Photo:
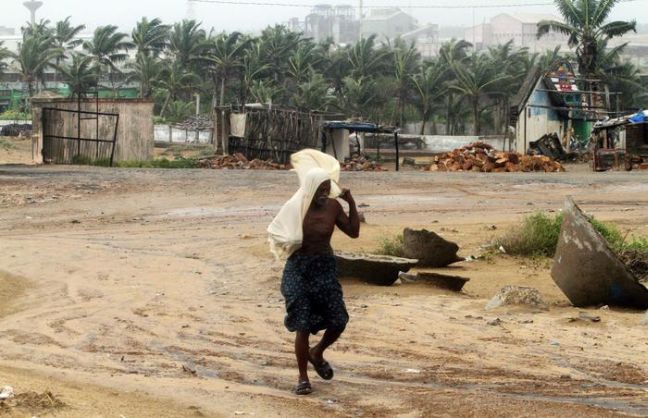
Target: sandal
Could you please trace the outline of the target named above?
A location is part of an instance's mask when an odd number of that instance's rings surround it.
[[[334,377],[334,372],[332,368],[329,363],[325,360],[318,364],[317,364],[309,357],[309,361],[313,366],[315,370],[320,377],[325,380],[330,380]]]
[[[307,395],[311,393],[312,393],[312,387],[309,381],[302,381],[298,383],[298,385],[293,389],[293,393],[297,395]]]

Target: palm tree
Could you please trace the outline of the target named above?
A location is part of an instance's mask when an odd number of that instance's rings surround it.
[[[270,65],[262,62],[262,53],[260,49],[260,43],[256,40],[251,40],[251,44],[244,52],[241,63],[239,96],[239,103],[243,105],[245,104],[255,81],[260,79],[269,72]]]
[[[277,25],[275,26],[266,28],[262,33],[260,40],[260,49],[263,54],[263,62],[269,66],[272,79],[276,85],[281,85],[285,76],[289,58],[303,41],[300,34],[289,31],[285,26]]]
[[[225,92],[227,83],[229,78],[233,72],[241,67],[244,53],[250,42],[246,39],[242,39],[241,33],[237,32],[229,34],[222,33],[215,37],[210,39],[209,49],[204,59],[211,67],[214,80],[214,87],[219,86],[219,96],[214,90],[214,98],[219,97],[219,104],[222,106],[225,102]]]
[[[3,41],[0,41],[0,74],[5,70],[7,66],[6,59],[11,57],[11,55],[8,49],[3,46]]]
[[[15,63],[19,66],[22,79],[27,85],[29,97],[33,96],[35,91],[34,84],[42,80],[45,69],[51,66],[52,61],[63,52],[57,48],[52,47],[51,38],[43,36],[27,36],[19,45],[17,53],[11,53]]]
[[[341,97],[342,107],[352,118],[356,118],[361,120],[366,118],[372,113],[372,109],[376,104],[377,95],[376,84],[372,79],[362,77],[358,79],[351,77],[347,77],[344,81],[344,86]]]
[[[161,109],[160,116],[164,117],[164,115],[171,100],[175,101],[179,98],[180,94],[199,85],[200,81],[199,77],[194,73],[185,69],[179,62],[172,62],[161,72],[161,76],[158,83],[161,88],[166,91],[167,95]]]
[[[73,53],[70,64],[58,67],[63,81],[67,84],[70,91],[70,97],[81,98],[84,93],[97,86],[98,80],[98,68],[94,62],[93,57],[77,53]]]
[[[272,104],[280,92],[280,89],[272,85],[272,80],[254,80],[249,93],[253,100],[259,103],[266,104]]]
[[[638,99],[643,99],[646,93],[646,88],[641,79],[639,69],[629,62],[624,62],[621,55],[628,43],[625,43],[612,48],[608,48],[607,41],[599,41],[598,49],[600,52],[600,58],[597,63],[596,76],[612,91],[621,93],[619,103],[610,103],[611,107],[618,104],[620,110],[641,108],[644,103],[638,103]]]
[[[302,42],[293,53],[288,60],[288,66],[287,73],[290,79],[291,79],[298,84],[308,81],[312,78],[314,68],[317,68],[323,60],[321,53],[317,48],[317,46],[311,42]]]
[[[376,34],[369,37],[360,39],[353,47],[348,50],[348,59],[351,68],[350,75],[358,80],[361,78],[374,77],[384,72],[387,58],[390,51],[384,49],[378,50],[375,47],[375,42]]]
[[[460,64],[456,62],[451,65],[456,81],[449,88],[463,95],[470,103],[473,114],[474,128],[474,135],[479,135],[480,131],[480,100],[486,97],[489,93],[493,93],[492,87],[497,84],[511,79],[509,75],[499,73],[499,63],[494,62],[484,55],[474,54],[468,62]]]
[[[194,106],[193,102],[186,102],[178,100],[174,101],[168,106],[169,112],[167,119],[171,122],[179,123],[185,120],[193,114],[194,110]]]
[[[53,30],[50,26],[50,21],[42,18],[39,22],[27,23],[27,26],[21,28],[23,39],[30,37],[53,37]]]
[[[299,84],[296,92],[293,97],[293,102],[296,107],[305,111],[310,111],[314,110],[321,111],[325,111],[334,103],[334,98],[328,94],[329,87],[326,81],[322,75],[318,73],[313,73],[308,81]]]
[[[596,70],[597,62],[600,58],[599,41],[606,40],[623,35],[630,31],[636,31],[636,22],[616,21],[606,22],[612,10],[622,0],[554,0],[565,21],[543,20],[538,23],[537,38],[541,37],[552,31],[558,32],[568,36],[568,45],[576,48],[576,52],[580,74],[588,79],[592,77]]]
[[[326,66],[323,70],[324,75],[328,82],[332,87],[336,95],[340,95],[344,87],[344,79],[350,75],[351,69],[351,65],[348,58],[349,54],[348,47],[330,51],[325,59]]]
[[[136,25],[131,34],[132,41],[137,51],[137,57],[144,56],[152,56],[156,59],[162,51],[168,46],[169,38],[170,26],[164,25],[160,19],[156,18],[150,21],[144,16]]]
[[[420,60],[420,55],[413,41],[410,45],[406,45],[402,40],[397,40],[393,54],[393,65],[394,71],[393,76],[396,83],[396,96],[397,100],[396,111],[397,115],[394,119],[394,124],[399,127],[403,127],[404,123],[404,109],[406,100],[411,90],[412,84],[411,75],[417,72]]]
[[[416,93],[415,99],[415,103],[421,114],[422,118],[422,124],[420,134],[424,135],[427,121],[431,118],[434,110],[438,105],[439,99],[447,93],[447,87],[444,82],[446,77],[447,69],[443,63],[439,60],[427,61],[417,74],[411,75],[411,80]]]
[[[155,84],[159,81],[163,70],[163,66],[161,62],[151,54],[142,54],[137,56],[134,62],[127,64],[127,66],[131,71],[128,75],[127,81],[136,81],[139,85],[139,97],[143,99],[148,99],[152,97]]]
[[[62,61],[68,57],[68,53],[77,47],[82,44],[82,40],[78,38],[79,33],[87,27],[84,25],[73,26],[70,21],[71,17],[68,17],[62,21],[57,22],[54,28],[53,37],[53,44],[62,51],[62,54],[56,58],[54,80],[58,82],[58,70]]]
[[[109,79],[114,93],[116,89],[115,84],[115,74],[120,73],[119,64],[127,60],[128,56],[127,51],[133,46],[131,42],[126,41],[127,35],[118,31],[118,27],[113,25],[108,25],[96,29],[92,40],[84,42],[83,47],[94,60],[102,71],[107,69],[109,73]]]
[[[518,92],[531,67],[533,66],[532,62],[535,58],[531,58],[527,48],[513,49],[513,41],[511,40],[503,44],[488,48],[487,54],[492,63],[496,64],[499,72],[510,77],[501,81],[491,87],[501,93],[492,98],[495,103],[489,115],[493,117],[492,124],[497,133],[505,132],[508,118],[510,98]]]
[[[449,68],[456,63],[461,63],[469,59],[467,50],[472,47],[472,44],[464,40],[459,40],[453,39],[441,45],[439,52],[440,62],[444,65]],[[460,114],[463,109],[462,104],[462,98],[455,95],[450,88],[446,98],[446,134],[456,134],[455,128],[461,118]],[[445,81],[449,85],[455,81],[449,78]],[[449,75],[453,73],[450,71]]]
[[[194,20],[183,20],[182,22],[174,24],[170,34],[168,52],[173,61],[177,63],[187,70],[193,69],[193,64],[201,57],[205,50],[206,46],[206,34],[199,23]]]

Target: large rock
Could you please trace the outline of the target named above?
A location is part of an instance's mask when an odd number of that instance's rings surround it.
[[[336,252],[337,267],[338,277],[351,277],[360,279],[373,284],[388,286],[393,284],[398,278],[399,272],[406,272],[416,265],[419,260],[394,257],[386,255],[358,254],[340,252]]]
[[[433,232],[425,230],[414,230],[407,228],[404,231],[403,248],[405,257],[419,260],[419,266],[424,267],[444,267],[456,262],[465,260],[463,258],[456,256],[459,248],[457,244],[446,240]]]
[[[580,307],[603,305],[611,305],[643,309],[648,309],[648,289],[640,284],[626,266],[610,248],[607,242],[594,228],[589,220],[570,197],[565,202],[564,219],[551,273],[553,279],[573,305]]]
[[[416,276],[416,281],[425,282],[437,287],[454,291],[459,292],[470,279],[464,277],[447,275],[435,273],[427,272],[419,272]]]
[[[501,289],[500,292],[491,299],[486,306],[488,310],[510,305],[519,305],[526,306],[538,309],[548,309],[548,305],[546,304],[538,290],[534,288],[528,287],[511,286],[509,285]]]

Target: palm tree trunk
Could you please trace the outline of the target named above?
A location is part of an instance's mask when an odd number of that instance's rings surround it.
[[[452,135],[453,133],[451,127],[452,129],[451,113],[452,93],[449,93],[447,97],[446,128],[446,134],[448,135]]]
[[[160,117],[164,117],[167,107],[171,97],[171,93],[169,92],[168,91],[167,96],[163,105],[160,112]]]
[[[222,77],[221,76],[220,93],[220,99],[219,101],[221,106],[225,105],[224,104],[225,90],[226,79],[226,75],[224,73]]]
[[[478,97],[473,97],[473,106],[474,128],[474,136],[478,136],[480,131],[479,102],[479,97],[477,96]]]

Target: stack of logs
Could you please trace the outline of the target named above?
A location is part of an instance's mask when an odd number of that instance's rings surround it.
[[[275,163],[271,161],[265,161],[258,159],[248,160],[242,153],[236,153],[232,155],[217,156],[201,159],[197,162],[200,168],[222,169],[244,169],[267,170],[284,170],[288,168],[286,165]]]
[[[342,171],[387,171],[380,164],[374,161],[367,160],[365,156],[355,154],[350,160],[348,160],[341,164]]]
[[[461,171],[490,172],[529,172],[533,171],[556,172],[564,172],[565,170],[561,164],[545,156],[534,156],[524,155],[513,152],[505,152],[495,151],[491,145],[485,143],[477,142],[442,155],[435,157],[433,163],[424,169],[424,171],[448,171],[452,172]]]

